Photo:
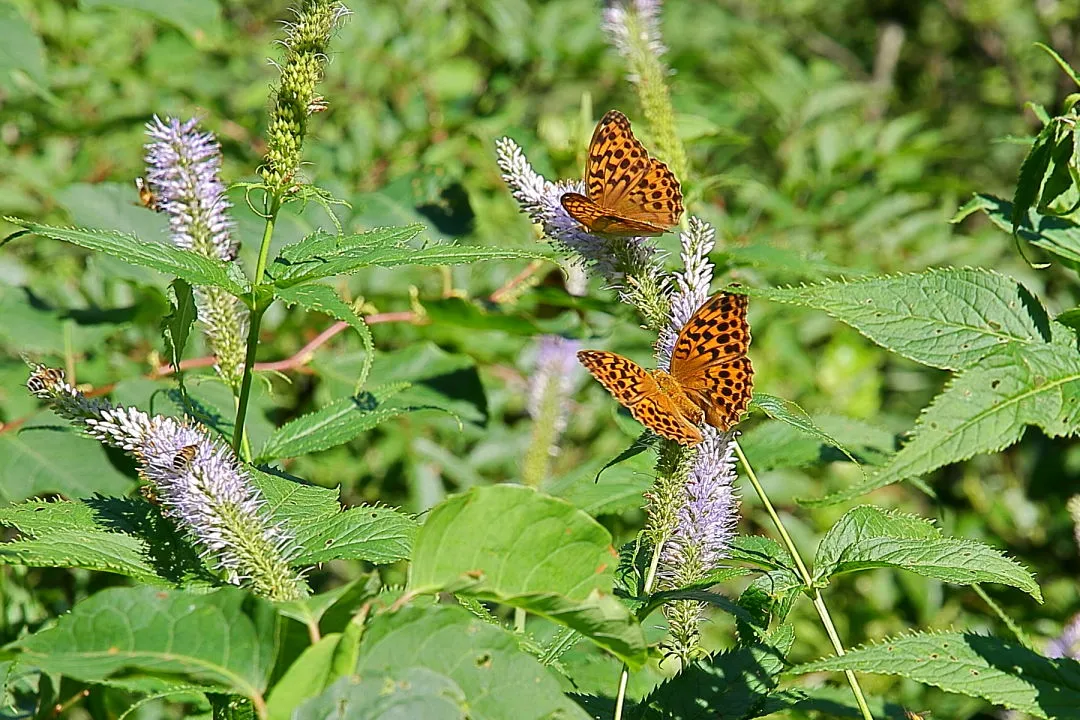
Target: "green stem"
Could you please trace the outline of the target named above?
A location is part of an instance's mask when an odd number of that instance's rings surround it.
[[[846,652],[822,596],[791,538],[737,441],[733,441],[737,455],[754,489],[777,529],[788,551],[795,563],[803,582],[837,655],[842,657]],[[874,720],[854,672],[849,670],[845,674],[864,720]]]
[[[629,668],[624,663],[620,676],[618,689],[613,719],[616,720],[621,720],[625,701],[626,692],[629,676]],[[650,565],[643,586],[643,594],[648,595],[651,591],[655,580],[658,564],[663,543],[658,543],[654,546]]]
[[[270,194],[266,208],[266,219],[252,291],[252,306],[241,387],[234,426],[232,446],[239,455],[243,449],[243,459],[250,459],[250,448],[246,442],[245,423],[249,401],[261,320],[266,308],[261,306],[260,293],[265,274],[271,241],[277,214],[281,206],[280,197]]]

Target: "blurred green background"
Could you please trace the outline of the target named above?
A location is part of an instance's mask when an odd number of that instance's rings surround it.
[[[954,213],[976,190],[1010,197],[1029,137],[1041,126],[1025,101],[1056,109],[1074,87],[1034,42],[1045,42],[1077,66],[1080,4],[1024,0],[778,1],[668,2],[662,15],[673,101],[692,170],[684,182],[692,211],[718,227],[717,263],[728,279],[771,286],[965,264],[993,268],[1020,279],[1056,313],[1078,304],[1076,277],[1057,266],[1033,270],[1007,236],[978,216],[950,225]],[[323,91],[330,109],[312,118],[304,173],[350,204],[336,212],[348,230],[424,221],[431,236],[469,244],[535,246],[540,240],[500,180],[493,143],[506,134],[522,145],[537,170],[551,178],[579,177],[594,120],[611,107],[625,111],[650,145],[624,64],[601,31],[600,4],[575,0],[416,0],[397,3],[346,0],[355,14],[336,39]],[[276,38],[289,3],[252,1],[0,0],[0,214],[131,231],[164,239],[164,218],[137,206],[133,178],[142,174],[143,124],[153,115],[199,116],[224,146],[226,183],[249,179],[260,160]],[[521,289],[492,303],[489,296],[521,271],[523,262],[453,268],[365,271],[338,288],[381,313],[423,306],[431,322],[375,324],[375,383],[412,378],[451,402],[465,423],[432,411],[394,420],[347,446],[294,461],[287,470],[314,483],[341,487],[346,502],[383,502],[421,513],[446,495],[474,485],[517,480],[532,428],[524,407],[534,336],[553,331],[647,362],[650,338],[596,279],[587,299],[567,296],[561,270],[546,264]],[[41,238],[21,238],[0,249],[0,422],[49,425],[23,388],[27,370],[19,354],[74,369],[78,383],[116,387],[116,400],[152,404],[171,384],[142,378],[161,358],[160,324],[168,279]],[[936,499],[905,485],[880,490],[871,500],[937,518],[945,531],[1002,546],[1037,573],[1047,599],[1041,607],[1016,590],[987,589],[1035,637],[1052,636],[1077,609],[1080,562],[1064,503],[1080,486],[1080,448],[1031,430],[1020,444],[999,455],[978,457],[929,477]],[[751,308],[757,388],[798,402],[827,430],[871,460],[894,449],[946,377],[890,354],[823,315],[757,302]],[[637,492],[650,481],[647,460],[610,471],[593,487],[594,471],[628,445],[637,431],[599,386],[578,374],[573,413],[547,485],[573,497],[604,497],[600,519],[625,541],[641,524]],[[997,629],[987,608],[974,592],[880,570],[839,581],[829,600],[848,645],[915,627]],[[810,441],[756,415],[744,424],[748,453],[769,451],[762,478],[802,546],[809,549],[845,508],[803,511],[792,500],[842,487],[861,477],[857,469]],[[0,500],[12,502],[33,495],[131,491],[132,467],[119,455],[101,452],[99,467],[56,468],[40,460],[55,443],[88,442],[71,436],[0,431]],[[322,348],[305,371],[272,376],[258,385],[256,433],[347,393],[362,356],[358,341],[344,333]],[[0,642],[8,641],[114,579],[84,573],[0,568]],[[332,323],[328,318],[274,308],[265,322],[259,360],[287,358]],[[986,707],[898,680],[869,676],[867,691],[946,717],[974,717]],[[330,221],[321,207],[289,207],[274,239],[284,243]],[[795,661],[824,653],[828,643],[808,607],[800,607]],[[237,234],[249,269],[262,226],[233,189]],[[615,676],[598,657],[570,657],[604,689]],[[744,496],[744,533],[766,533],[752,498]],[[189,379],[209,400],[228,404],[228,393],[203,376]],[[719,614],[708,630],[713,645],[726,643],[730,620]],[[358,568],[330,566],[316,581],[354,574]],[[659,241],[669,253],[678,246],[671,235]]]

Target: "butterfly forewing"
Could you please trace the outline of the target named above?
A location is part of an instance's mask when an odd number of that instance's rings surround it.
[[[629,121],[622,113],[612,110],[605,114],[595,130],[590,144],[585,174],[586,196],[570,193],[563,195],[562,203],[567,212],[590,231],[614,235],[659,235],[677,223],[683,211],[681,190],[678,181],[664,163],[651,158],[632,132]]]
[[[635,419],[658,434],[682,444],[693,444],[701,441],[702,437],[699,429],[681,415],[672,399],[662,392],[655,379],[636,363],[617,354],[603,351],[581,351],[576,355],[587,370],[623,405],[628,408]]]
[[[693,403],[704,411],[706,422],[722,430],[726,430],[736,423],[748,406],[752,392],[752,365],[746,355],[750,341],[750,331],[746,316],[747,296],[719,293],[711,298],[693,315],[680,332],[672,354],[671,373]]]

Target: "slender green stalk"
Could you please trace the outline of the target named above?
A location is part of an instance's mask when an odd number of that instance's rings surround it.
[[[266,308],[261,306],[260,291],[264,280],[271,241],[277,214],[281,205],[279,196],[271,195],[268,200],[266,210],[266,219],[255,276],[253,287],[252,305],[242,380],[234,425],[233,449],[246,460],[250,460],[250,448],[246,442],[245,423],[249,400],[261,321]]]
[[[739,443],[735,441],[736,453],[746,472],[747,476],[773,522],[796,565],[801,578],[834,648],[837,655],[841,656],[845,654],[845,650],[825,603],[795,545],[743,452]],[[854,672],[849,670],[845,674],[864,720],[874,720]]]
[[[620,676],[614,713],[613,720],[621,720],[625,701],[626,692],[629,676],[629,668],[624,663]],[[643,586],[643,594],[647,595],[651,592],[654,583],[661,551],[663,543],[658,543],[654,545],[649,568]]]

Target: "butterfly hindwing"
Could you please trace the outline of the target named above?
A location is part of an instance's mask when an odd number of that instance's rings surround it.
[[[653,377],[633,361],[611,352],[601,351],[580,351],[577,355],[578,359],[601,384],[623,405],[629,409],[634,418],[653,431],[662,436],[683,444],[693,444],[701,441],[702,437],[700,431],[680,413],[672,399],[663,393]]]
[[[681,383],[684,391],[691,401],[705,412],[705,422],[725,432],[736,424],[746,410],[752,397],[752,382],[753,370],[749,357],[743,356],[729,362],[710,366]]]

